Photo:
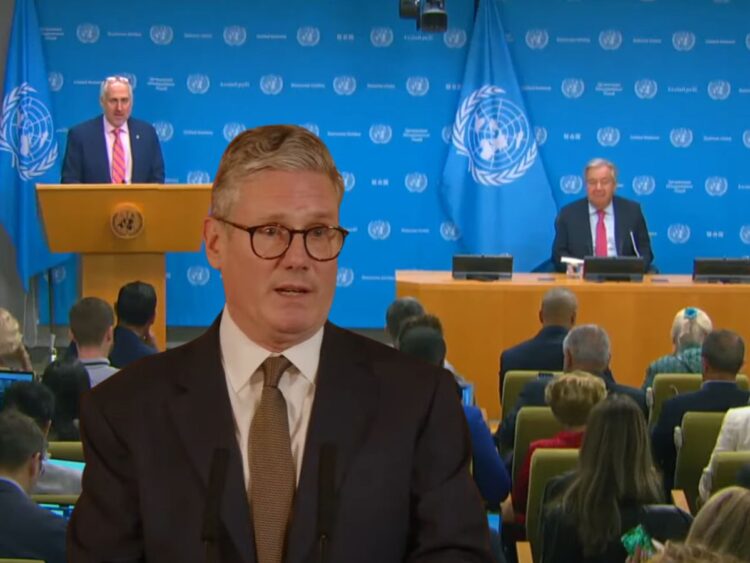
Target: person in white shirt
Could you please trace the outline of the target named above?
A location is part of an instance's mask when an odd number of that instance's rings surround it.
[[[699,484],[699,491],[701,499],[705,502],[711,495],[713,486],[712,481],[716,468],[716,455],[721,452],[730,451],[741,451],[750,450],[750,406],[729,409],[724,418],[723,423],[708,465],[703,471]]]

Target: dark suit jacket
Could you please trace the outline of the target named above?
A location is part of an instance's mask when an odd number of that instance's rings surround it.
[[[286,563],[318,562],[319,537],[317,531],[319,453],[323,444],[331,444],[336,450],[334,523],[330,539],[328,563],[457,562],[490,562],[488,530],[481,499],[469,472],[470,447],[467,428],[452,375],[376,342],[326,324],[304,457],[287,542]],[[222,563],[256,561],[251,520],[233,418],[221,362],[218,321],[202,336],[184,346],[144,359],[123,370],[95,388],[85,399],[81,419],[87,465],[83,480],[83,490],[70,523],[67,551],[70,561],[151,561],[205,563],[201,529],[211,459],[217,447],[229,449],[229,465],[221,502],[219,549]]]
[[[710,412],[722,412],[735,407],[746,406],[750,397],[749,393],[738,388],[734,382],[706,382],[698,391],[678,395],[664,402],[658,421],[652,432],[652,447],[655,461],[663,471],[665,490],[670,491],[673,487],[674,474],[676,461],[676,449],[674,443],[674,428],[681,425],[684,414],[689,411]]]
[[[561,257],[565,256],[579,258],[594,255],[594,246],[591,234],[588,200],[584,198],[564,207],[560,210],[555,223],[555,238],[553,243],[552,258],[557,271],[565,272],[565,265],[560,262]],[[653,260],[650,238],[644,217],[640,205],[636,202],[615,196],[613,200],[615,227],[615,241],[618,256],[637,256],[630,237],[631,231],[636,242],[638,252],[644,259],[646,271],[648,270]]]
[[[40,559],[50,563],[65,563],[65,542],[66,524],[65,520],[38,506],[22,491],[15,484],[5,481],[0,481],[0,557],[9,558]]]
[[[545,326],[532,338],[502,352],[500,358],[499,383],[501,394],[505,374],[509,371],[518,370],[562,371],[564,359],[562,345],[564,339],[568,332],[567,328],[560,326]]]
[[[545,397],[545,388],[552,379],[551,374],[540,374],[538,378],[529,382],[524,386],[514,407],[511,412],[504,415],[499,431],[499,445],[503,451],[512,450],[514,445],[516,417],[521,409],[526,406],[546,406]],[[617,393],[629,396],[636,402],[643,412],[645,417],[649,416],[644,392],[638,389],[616,383],[609,370],[601,376],[606,385],[608,393]]]
[[[107,152],[102,119],[102,115],[84,122],[70,129],[68,133],[66,150],[63,165],[61,183],[111,183],[111,173]],[[146,122],[131,118],[128,122],[132,160],[132,183],[163,183],[165,178],[164,165],[160,144],[154,128]]]
[[[155,354],[159,351],[144,343],[138,336],[138,335],[129,329],[121,326],[114,327],[114,343],[109,358],[112,365],[119,368],[122,368],[139,359],[151,355]]]

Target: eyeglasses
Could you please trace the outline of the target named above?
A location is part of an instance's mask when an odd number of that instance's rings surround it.
[[[288,250],[291,245],[294,235],[298,234],[302,235],[305,249],[310,258],[322,262],[333,260],[340,254],[346,237],[350,233],[345,229],[337,226],[319,225],[300,230],[288,228],[278,224],[267,224],[252,226],[244,226],[216,216],[216,220],[248,233],[250,237],[251,249],[260,258],[268,260],[282,257]]]
[[[600,186],[605,187],[609,187],[615,184],[615,180],[612,178],[604,178],[599,180],[591,179],[587,179],[586,182],[587,186],[592,187]]]
[[[123,76],[115,75],[117,76],[110,76],[105,78],[105,83],[109,84],[110,83],[122,82],[128,84],[129,84],[129,80],[127,77]]]

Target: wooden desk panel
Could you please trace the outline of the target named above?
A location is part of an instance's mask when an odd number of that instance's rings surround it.
[[[612,370],[618,382],[640,387],[646,368],[652,360],[671,351],[671,324],[676,312],[683,307],[694,306],[707,311],[716,328],[727,328],[738,332],[747,340],[750,335],[750,285],[694,284],[689,276],[647,276],[643,283],[594,283],[569,279],[563,275],[515,274],[510,281],[489,282],[453,280],[449,272],[400,271],[396,275],[398,297],[412,295],[420,300],[427,310],[440,318],[444,326],[449,358],[460,373],[476,383],[477,402],[494,419],[500,416],[498,385],[499,353],[504,349],[533,336],[540,328],[538,314],[542,296],[548,289],[558,286],[570,288],[579,299],[578,324],[597,323],[607,330],[612,342]]]

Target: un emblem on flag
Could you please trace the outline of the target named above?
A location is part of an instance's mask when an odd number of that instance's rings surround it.
[[[25,181],[43,174],[54,165],[59,150],[54,135],[54,129],[51,114],[48,108],[35,96],[36,90],[25,82],[12,90],[4,97],[2,116],[0,123],[0,149],[11,154],[12,164],[17,170],[21,179]]]
[[[57,92],[61,90],[64,84],[64,77],[62,73],[53,71],[48,74],[48,80],[50,91]]]
[[[497,86],[486,85],[471,93],[461,104],[457,112],[453,130],[452,142],[458,154],[468,157],[470,170],[475,181],[486,186],[497,186],[511,183],[521,178],[534,163],[537,155],[537,146],[526,115],[519,107],[505,97],[505,91]]]

